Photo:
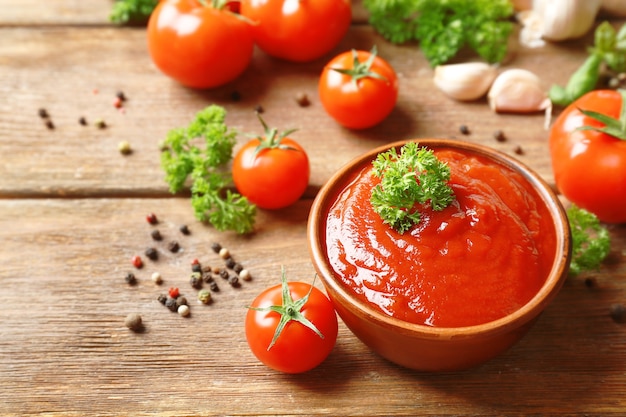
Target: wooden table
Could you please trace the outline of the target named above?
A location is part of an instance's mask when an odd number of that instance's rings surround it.
[[[515,154],[548,180],[552,181],[543,115],[499,115],[491,112],[485,101],[461,105],[446,98],[432,85],[432,71],[416,46],[391,46],[366,25],[365,10],[355,2],[355,24],[334,52],[377,45],[380,54],[396,68],[402,84],[397,108],[384,123],[367,131],[353,132],[337,126],[325,113],[317,98],[316,79],[323,65],[333,54],[310,64],[298,65],[276,61],[257,51],[250,69],[232,84],[210,91],[191,91],[158,73],[147,53],[144,28],[114,27],[106,21],[112,1],[32,0],[3,0],[0,10],[0,287],[0,416],[159,415],[626,415],[626,326],[610,319],[609,305],[626,301],[626,228],[612,226],[613,251],[599,273],[571,278],[526,338],[501,357],[470,371],[434,374],[415,372],[394,366],[369,351],[342,323],[336,348],[324,364],[307,374],[291,376],[271,371],[256,360],[247,348],[242,323],[248,303],[265,287],[278,283],[282,264],[292,280],[312,281],[314,272],[308,253],[305,224],[314,195],[334,171],[358,154],[383,143],[411,137],[457,137]],[[195,113],[213,103],[228,109],[227,124],[245,133],[261,133],[253,109],[261,104],[268,123],[281,129],[299,128],[294,137],[308,150],[312,166],[311,184],[304,198],[290,209],[259,213],[255,234],[244,236],[220,232],[195,220],[187,196],[172,196],[167,189],[159,162],[159,143],[171,128],[186,125]],[[252,272],[254,279],[236,290],[223,283],[211,306],[192,304],[192,315],[186,319],[170,312],[156,300],[172,285],[194,297],[188,283],[192,258],[217,265],[220,261],[209,246],[218,241]],[[562,83],[584,58],[590,38],[531,50],[512,44],[512,57],[505,66],[526,68],[539,74],[546,84]],[[149,232],[157,226],[164,236],[160,259],[136,271],[138,285],[127,286],[124,277],[132,269],[130,258],[153,244]],[[133,311],[143,315],[145,332],[133,333],[124,326],[124,317]],[[112,105],[117,90],[129,97],[122,113]],[[46,108],[56,127],[50,131],[38,116],[38,109]],[[135,152],[122,157],[116,145],[127,139]],[[308,107],[298,107],[295,97],[305,92],[313,103]],[[171,255],[164,245],[176,239],[184,250]],[[166,280],[159,288],[149,278],[157,270]],[[161,223],[150,227],[144,217],[154,211]],[[501,129],[508,139],[501,144],[492,135]],[[177,227],[187,224],[192,234],[183,237]],[[106,120],[106,130],[94,127],[96,119]],[[472,131],[465,137],[458,132],[463,123]],[[232,101],[233,91],[241,93],[241,101]],[[595,279],[595,286],[585,285],[586,278]],[[85,116],[88,126],[78,123]]]

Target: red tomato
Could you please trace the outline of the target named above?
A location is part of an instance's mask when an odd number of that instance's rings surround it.
[[[397,103],[398,89],[397,75],[389,63],[377,56],[374,48],[372,52],[358,51],[345,52],[332,59],[324,68],[319,80],[318,88],[320,99],[327,113],[343,126],[353,129],[362,129],[374,126],[379,123],[389,115]]]
[[[595,214],[601,221],[609,223],[626,223],[626,141],[602,132],[591,130],[579,130],[580,127],[587,126],[603,128],[605,124],[581,112],[581,110],[600,113],[619,120],[624,101],[619,92],[611,90],[597,90],[586,94],[567,107],[556,120],[550,131],[550,147],[553,171],[557,187],[566,198],[578,206]]]
[[[151,15],[148,24],[147,31],[149,52],[155,65],[164,73],[186,86],[194,88],[213,88],[232,81],[244,72],[251,60],[254,48],[254,42],[250,25],[231,11],[213,8],[210,1],[205,7],[199,0],[167,0],[160,2]]]
[[[283,283],[267,289],[257,296],[247,313],[245,321],[246,338],[252,352],[262,363],[275,370],[287,373],[300,373],[313,369],[325,360],[335,345],[338,332],[338,321],[333,305],[323,292],[312,285],[301,282],[286,282],[283,271]],[[301,322],[302,317],[314,326],[313,328]],[[277,328],[281,322],[281,317],[285,326],[277,332]],[[284,313],[277,312],[270,306],[278,306]]]
[[[314,60],[331,51],[346,34],[351,22],[351,0],[242,0],[240,10],[242,15],[256,23],[253,27],[256,44],[269,55],[291,61],[298,62],[305,62]]]
[[[263,121],[262,122],[266,128],[265,137],[253,139],[247,143],[238,151],[233,160],[232,173],[233,180],[237,190],[251,202],[264,209],[277,209],[286,207],[294,203],[302,196],[308,185],[310,172],[309,160],[305,150],[295,141],[285,136],[294,130],[279,134],[275,129],[269,130]]]

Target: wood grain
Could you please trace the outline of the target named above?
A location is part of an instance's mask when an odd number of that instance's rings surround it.
[[[495,115],[484,100],[464,105],[445,98],[432,84],[432,71],[416,45],[389,45],[366,24],[367,14],[360,1],[354,1],[354,24],[346,37],[328,57],[300,66],[271,59],[257,49],[250,69],[234,83],[211,91],[194,91],[182,87],[159,73],[148,57],[144,28],[112,26],[107,20],[112,0],[83,2],[72,0],[3,0],[0,10],[0,282],[0,416],[172,416],[207,415],[258,416],[350,415],[439,416],[479,415],[484,416],[571,415],[622,416],[626,409],[626,327],[609,318],[610,304],[626,302],[626,227],[612,226],[613,251],[598,273],[572,278],[528,335],[507,353],[483,366],[464,372],[428,374],[398,368],[370,352],[342,323],[336,348],[325,363],[307,374],[288,376],[271,371],[256,360],[247,348],[242,323],[246,307],[263,288],[277,283],[283,264],[291,279],[311,282],[314,273],[306,239],[306,222],[314,194],[338,168],[357,155],[380,144],[410,137],[452,137],[487,144],[517,157],[552,182],[543,115]],[[221,233],[195,220],[187,197],[169,195],[159,164],[159,143],[171,128],[185,125],[199,109],[215,103],[227,108],[229,125],[240,131],[238,146],[252,133],[261,132],[252,110],[261,104],[268,123],[281,129],[299,128],[294,136],[308,151],[312,168],[310,189],[295,206],[275,212],[260,212],[255,233],[249,236]],[[327,116],[317,98],[317,77],[332,54],[353,48],[369,49],[374,43],[399,74],[401,88],[398,106],[383,124],[361,132],[342,129]],[[502,68],[519,67],[535,71],[547,85],[563,82],[584,58],[591,37],[529,51],[511,40],[511,56]],[[196,291],[189,286],[190,263],[196,257],[204,264],[221,264],[209,245],[217,240],[251,271],[254,279],[235,290],[222,281],[214,303],[207,306],[195,303]],[[175,285],[193,302],[188,319],[168,311],[156,298]],[[134,271],[129,258],[153,246],[159,251],[159,258]],[[133,311],[142,314],[145,331],[134,334],[124,326],[124,317]],[[118,90],[128,96],[123,114],[111,104]],[[120,156],[116,144],[127,139],[135,151],[129,156]],[[37,113],[46,107],[56,127],[48,130]],[[304,92],[311,98],[311,107],[298,107],[294,98]],[[129,270],[137,274],[138,284],[130,287],[123,278]],[[144,219],[149,212],[157,213],[161,223],[151,227]],[[163,275],[165,282],[159,287],[149,279],[156,270]],[[166,247],[174,239],[184,250],[173,255]],[[149,233],[158,227],[165,241],[153,242]],[[502,129],[508,140],[500,144],[492,136]],[[188,224],[192,234],[184,237],[177,228]],[[461,123],[470,127],[471,135],[459,134]],[[107,129],[96,129],[95,120],[106,120]],[[86,127],[77,123],[81,115],[89,121]],[[241,94],[241,101],[232,100],[234,90]]]

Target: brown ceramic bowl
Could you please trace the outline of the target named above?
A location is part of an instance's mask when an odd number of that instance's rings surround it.
[[[329,263],[325,243],[327,215],[337,196],[355,174],[372,162],[376,155],[393,147],[399,148],[408,141],[392,143],[370,151],[352,161],[338,171],[321,190],[313,203],[308,222],[308,240],[313,263],[340,317],[351,331],[374,352],[394,363],[412,369],[424,371],[445,371],[466,369],[485,362],[504,352],[522,338],[547,306],[556,296],[567,276],[571,253],[571,236],[565,211],[550,187],[534,172],[514,158],[488,147],[454,140],[434,139],[419,139],[419,144],[431,149],[451,148],[486,157],[495,164],[501,164],[521,174],[537,192],[539,202],[546,207],[553,224],[556,241],[554,253],[545,254],[552,265],[543,285],[532,299],[520,308],[507,316],[482,324],[459,327],[435,327],[422,324],[414,324],[388,315],[355,297],[341,281]]]

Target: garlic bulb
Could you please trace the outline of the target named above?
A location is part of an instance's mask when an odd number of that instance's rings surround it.
[[[528,113],[548,110],[552,106],[547,93],[542,87],[541,80],[533,73],[527,70],[521,69],[510,69],[501,73],[494,81],[488,93],[488,100],[490,108],[495,112],[504,113]]]
[[[523,44],[527,44],[529,39],[535,41],[540,38],[555,41],[559,41],[581,37],[591,29],[601,4],[601,0],[533,0],[532,9],[518,13],[518,19],[524,26],[520,34],[520,38]],[[535,47],[539,44],[534,42]]]
[[[486,63],[476,62],[469,63],[463,63],[437,66],[434,71],[434,82],[437,87],[448,96],[456,100],[463,101],[469,101],[479,99],[485,95],[497,74],[497,68]]]

